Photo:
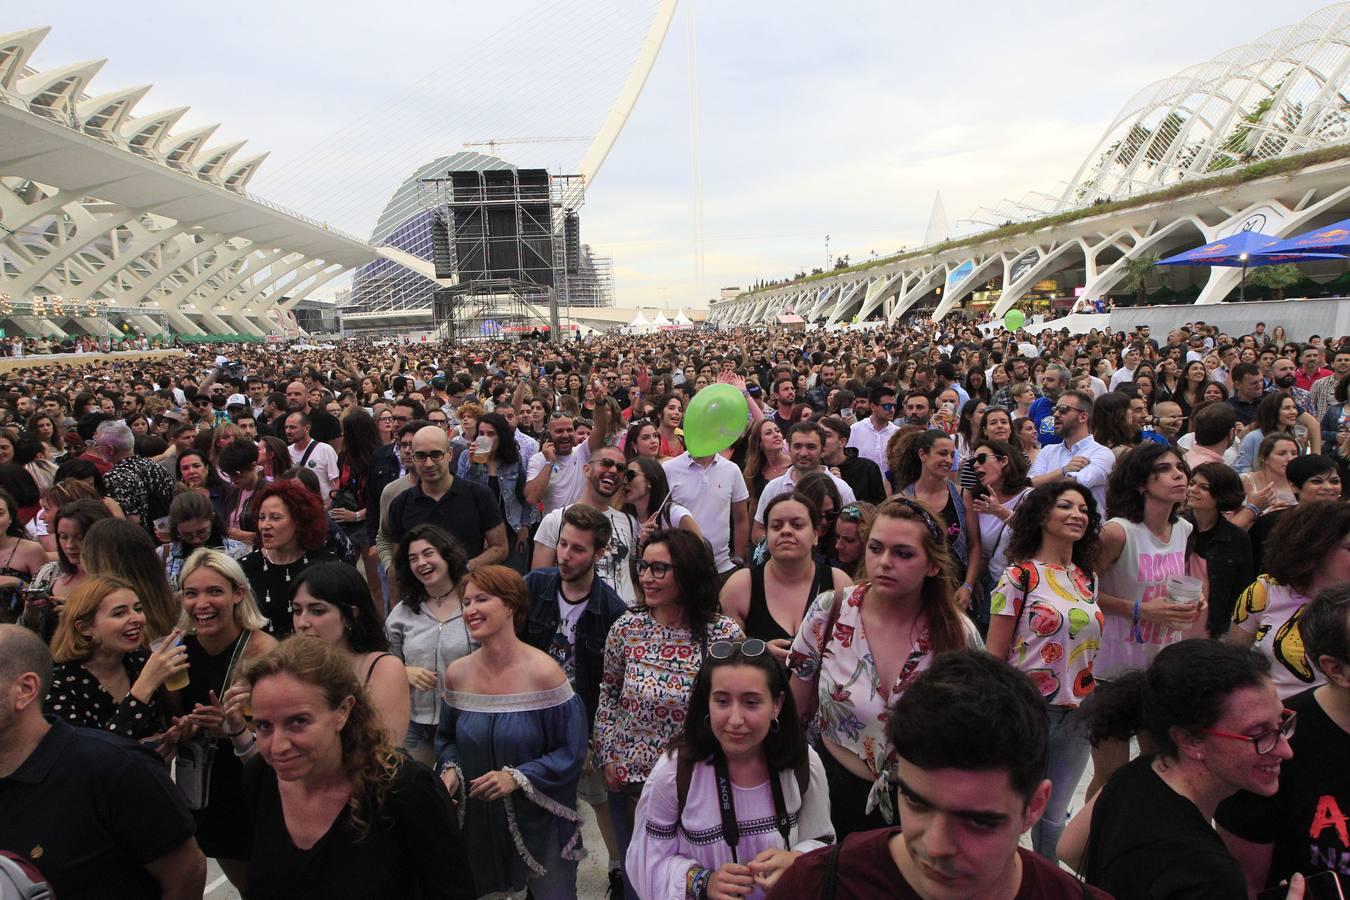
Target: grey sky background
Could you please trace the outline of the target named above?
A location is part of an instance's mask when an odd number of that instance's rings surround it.
[[[718,289],[824,265],[826,233],[833,253],[855,259],[922,243],[935,192],[940,191],[954,229],[977,208],[1068,180],[1123,105],[1144,86],[1323,8],[1317,2],[1200,4],[1139,0],[1126,4],[956,2],[923,4],[852,0],[829,5],[805,0],[684,0],[638,106],[591,190],[582,213],[584,241],[615,260],[617,302],[668,309],[702,306]],[[208,6],[151,0],[121,5],[77,0],[23,10],[10,5],[2,30],[53,25],[36,61],[41,69],[106,56],[96,93],[149,82],[156,86],[138,110],[192,105],[186,125],[222,122],[215,142],[249,138],[244,153],[271,152],[250,190],[365,237],[389,195],[415,166],[488,137],[593,135],[615,97],[655,9],[653,0],[500,0],[496,2],[245,0]],[[706,273],[697,284],[690,102],[690,21],[696,11]],[[566,170],[585,152],[585,143],[503,146],[497,154],[520,165]]]

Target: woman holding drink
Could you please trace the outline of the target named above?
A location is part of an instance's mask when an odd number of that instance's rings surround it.
[[[162,731],[166,720],[164,691],[176,677],[185,675],[189,663],[181,644],[181,632],[175,631],[150,654],[140,648],[146,621],[135,593],[129,584],[116,578],[89,576],[66,601],[52,644],[53,677],[45,705],[50,714],[76,725],[109,731],[138,741]]]
[[[248,690],[237,687],[247,663],[268,653],[278,642],[262,630],[267,623],[258,610],[252,590],[238,562],[224,551],[209,548],[196,550],[184,563],[180,576],[180,594],[183,610],[183,639],[191,681],[186,680],[175,696],[181,709],[191,711],[169,731],[172,741],[196,739],[214,744],[213,761],[209,769],[208,804],[193,813],[197,824],[196,839],[204,854],[218,860],[224,873],[242,894],[245,889],[244,874],[251,847],[252,825],[243,802],[241,753],[245,753],[254,739],[246,721]]]
[[[479,420],[476,437],[466,453],[460,455],[456,477],[484,485],[493,493],[508,530],[508,556],[504,564],[522,573],[528,570],[529,531],[537,516],[536,507],[524,501],[525,464],[515,437],[515,430],[500,413],[485,413]]]

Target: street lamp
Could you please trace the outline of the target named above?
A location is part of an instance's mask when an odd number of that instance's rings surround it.
[[[1239,302],[1245,302],[1245,280],[1248,264],[1249,256],[1247,252],[1242,252],[1239,257],[1242,264],[1242,268],[1240,286],[1240,293]]]

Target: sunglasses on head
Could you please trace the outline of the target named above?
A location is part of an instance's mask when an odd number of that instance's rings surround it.
[[[709,645],[708,654],[711,659],[720,660],[730,659],[738,653],[745,658],[755,658],[762,655],[767,650],[765,641],[753,638],[742,641],[718,641]]]

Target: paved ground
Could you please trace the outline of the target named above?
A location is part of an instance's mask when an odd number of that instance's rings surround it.
[[[608,889],[607,870],[607,857],[592,811],[588,805],[582,803],[583,831],[583,845],[588,848],[588,856],[580,863],[576,896],[585,900],[603,900]],[[240,896],[222,875],[218,867],[212,862],[208,871],[206,898],[210,900],[239,900]],[[1086,787],[1091,778],[1092,769],[1090,761],[1074,797],[1071,814],[1083,806]],[[1029,846],[1029,841],[1024,837],[1023,844]]]

